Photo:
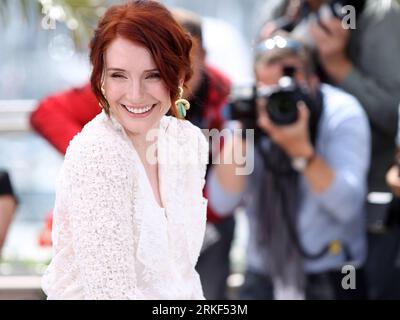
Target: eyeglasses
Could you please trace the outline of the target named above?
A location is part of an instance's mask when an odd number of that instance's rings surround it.
[[[298,52],[303,48],[303,44],[300,41],[292,39],[288,39],[281,36],[274,36],[273,38],[269,38],[257,44],[254,49],[255,54],[260,54],[265,52],[276,48],[281,49],[290,49],[297,53]]]

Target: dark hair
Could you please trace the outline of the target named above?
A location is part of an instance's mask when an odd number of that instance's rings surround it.
[[[102,78],[104,70],[104,56],[105,52],[110,45],[112,41],[119,37],[129,40],[143,46],[149,50],[160,73],[162,79],[169,90],[172,103],[175,102],[179,95],[178,85],[180,81],[188,82],[193,72],[191,67],[190,54],[192,46],[192,42],[190,37],[175,20],[166,7],[157,1],[149,0],[135,0],[124,4],[111,6],[100,20],[90,45],[90,60],[93,66],[91,77],[91,85],[94,93],[107,114],[109,114],[109,106],[106,99],[101,92]],[[177,112],[175,108],[171,108],[172,115],[177,116]]]

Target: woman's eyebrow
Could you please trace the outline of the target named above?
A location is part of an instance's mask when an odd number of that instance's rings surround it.
[[[125,72],[126,70],[119,68],[107,68],[108,71],[120,71]]]

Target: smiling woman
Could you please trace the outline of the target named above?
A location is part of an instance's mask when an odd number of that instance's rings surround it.
[[[101,89],[104,79],[104,72],[106,68],[120,68],[127,72],[139,70],[128,70],[132,63],[140,65],[124,50],[131,48],[134,43],[148,52],[147,65],[158,72],[173,102],[179,97],[179,86],[187,82],[193,74],[189,57],[192,46],[191,38],[172,17],[169,11],[162,11],[155,9],[155,11],[148,10],[149,6],[156,8],[160,6],[152,1],[135,1],[135,10],[126,10],[127,5],[111,7],[100,22],[91,43],[91,50],[90,57],[93,67],[91,81],[93,90],[100,102],[107,112],[109,107]],[[126,64],[126,68],[110,65],[110,63],[117,63]],[[118,41],[117,45],[113,44],[118,38],[123,38],[125,42]],[[116,73],[118,77],[127,77],[127,74]],[[171,110],[172,115],[178,116],[176,110]],[[109,61],[113,58],[118,60]],[[126,59],[121,63],[122,58]],[[144,67],[141,71],[147,70]],[[137,79],[129,79],[133,81]]]
[[[156,127],[161,119],[169,109],[171,104],[171,99],[168,89],[164,83],[148,49],[118,36],[111,44],[106,53],[105,62],[106,71],[103,80],[103,90],[111,111],[116,118],[123,126],[129,135],[142,134]]]
[[[156,1],[136,0],[124,5],[111,6],[101,20],[92,40],[90,57],[93,65],[91,85],[103,111],[83,128],[69,145],[58,182],[53,225],[54,256],[43,278],[43,288],[49,299],[203,299],[200,280],[195,268],[204,235],[207,202],[202,195],[206,165],[208,158],[208,145],[200,129],[182,119],[178,119],[182,87],[191,76],[190,59],[191,41],[164,6]],[[196,155],[191,162],[163,162],[167,153],[178,153],[183,150],[188,155]],[[168,111],[174,116],[165,116]]]

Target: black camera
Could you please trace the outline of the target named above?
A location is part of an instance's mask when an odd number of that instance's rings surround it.
[[[299,101],[307,102],[311,100],[306,92],[295,80],[293,76],[295,72],[295,68],[291,67],[284,67],[283,72],[284,76],[280,78],[277,86],[271,87],[263,87],[259,89],[259,96],[267,99],[267,105],[266,110],[270,119],[277,125],[287,125],[296,122],[298,115],[298,110],[297,106]]]
[[[266,86],[258,88],[254,87],[250,89],[243,89],[239,92],[236,92],[237,98],[232,99],[230,105],[231,115],[232,119],[240,121],[245,129],[257,129],[256,123],[257,119],[256,104],[257,99],[265,99],[266,111],[271,121],[278,125],[287,125],[296,122],[298,118],[298,102],[303,101],[311,111],[316,109],[316,99],[309,94],[308,90],[298,84],[293,76],[296,71],[294,67],[288,66],[283,68],[283,75],[275,86]]]

